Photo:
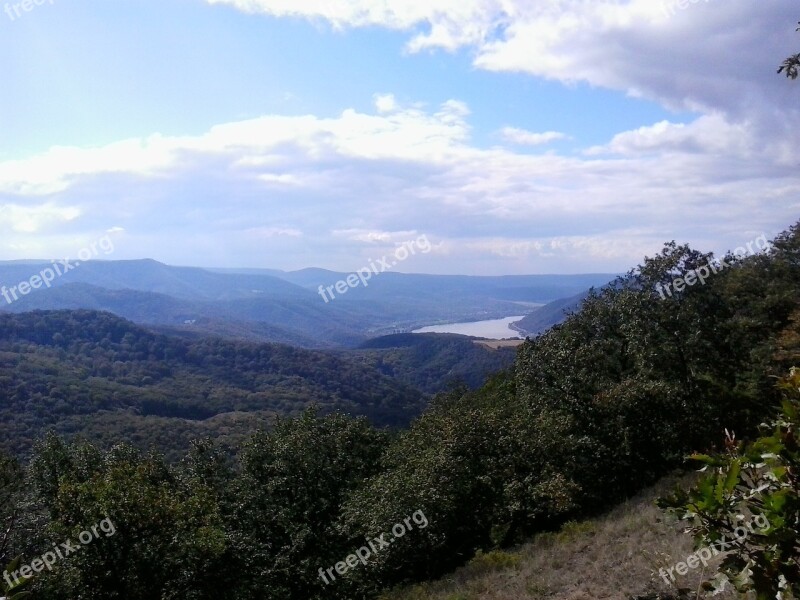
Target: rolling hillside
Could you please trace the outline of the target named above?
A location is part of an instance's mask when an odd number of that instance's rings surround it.
[[[46,311],[0,316],[0,411],[7,426],[0,435],[0,447],[16,453],[29,449],[32,440],[51,427],[64,434],[81,434],[110,445],[124,438],[146,448],[151,445],[177,456],[190,439],[212,435],[233,445],[258,427],[269,426],[273,416],[294,414],[311,405],[318,405],[323,413],[337,411],[366,416],[378,426],[406,426],[427,404],[427,397],[462,383],[475,389],[488,375],[511,366],[515,356],[513,348],[494,351],[477,345],[464,336],[407,334],[374,339],[357,350],[315,351],[274,344],[227,341],[182,329],[182,336],[155,333],[105,312],[77,310],[73,311]],[[163,298],[167,309],[174,300],[153,294],[136,293]]]
[[[268,424],[264,416],[294,414],[311,405],[318,405],[323,412],[340,411],[355,415],[365,415],[378,426],[404,426],[423,409],[426,402],[422,393],[347,355],[305,350],[274,344],[257,344],[210,339],[191,340],[156,334],[110,314],[87,311],[58,311],[0,315],[0,408],[5,426],[0,434],[0,448],[22,454],[48,428],[116,442],[137,431],[144,446],[153,443],[167,450],[185,449],[188,438],[170,437],[172,431],[195,435],[216,433],[218,423],[228,427],[233,420]],[[161,429],[152,439],[142,439],[142,431]],[[237,432],[242,434],[254,428],[248,425]]]
[[[502,348],[492,350],[475,343],[473,338],[452,334],[398,334],[372,339],[350,354],[363,358],[367,364],[384,374],[430,394],[444,391],[455,385],[464,385],[473,389],[480,387],[490,375],[512,366],[516,355],[516,348]]]

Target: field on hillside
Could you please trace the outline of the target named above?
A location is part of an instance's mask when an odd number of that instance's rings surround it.
[[[694,595],[701,581],[711,573],[715,562],[677,577],[673,585],[667,585],[659,574],[659,569],[668,568],[688,558],[694,551],[691,537],[683,532],[681,525],[654,505],[656,498],[668,493],[677,485],[688,487],[697,477],[693,474],[669,477],[601,517],[577,523],[569,522],[559,532],[538,534],[531,542],[508,551],[494,551],[478,555],[469,564],[442,580],[393,591],[382,596],[380,600],[629,600],[633,598],[664,600],[681,597],[678,590]],[[726,592],[716,597],[721,599],[736,598],[735,594]]]

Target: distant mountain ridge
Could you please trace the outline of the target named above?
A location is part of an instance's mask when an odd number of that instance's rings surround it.
[[[182,335],[217,335],[230,338],[283,343],[310,348],[356,347],[370,338],[442,322],[462,322],[506,317],[527,312],[532,303],[544,303],[575,294],[614,278],[610,275],[545,275],[488,277],[424,275],[387,272],[371,278],[367,287],[348,288],[347,292],[326,303],[316,290],[345,279],[347,274],[312,268],[291,272],[262,269],[210,269],[168,266],[150,259],[86,262],[53,281],[51,289],[39,288],[9,304],[0,296],[0,311],[23,312],[33,310],[82,309],[105,310],[141,324],[165,328]],[[0,286],[17,286],[51,265],[48,261],[0,262]]]
[[[55,279],[52,284],[54,288],[76,282],[85,283],[112,290],[126,289],[159,293],[186,300],[222,300],[255,296],[266,294],[288,297],[314,297],[306,291],[282,279],[268,275],[223,274],[196,267],[170,266],[151,259],[108,261],[93,260],[81,263],[78,267]],[[39,270],[50,266],[50,261],[14,263],[0,262],[0,282],[9,287],[29,278]]]

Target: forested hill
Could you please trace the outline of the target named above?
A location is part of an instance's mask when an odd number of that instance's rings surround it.
[[[360,349],[350,352],[360,357],[383,374],[395,378],[429,394],[445,391],[462,384],[471,389],[480,387],[490,375],[510,367],[513,363],[516,355],[516,349],[511,347],[491,349],[476,343],[473,338],[456,334],[410,334],[406,333],[375,338],[363,344]]]
[[[545,305],[537,309],[512,325],[513,328],[527,336],[535,336],[544,332],[554,326],[564,321],[568,314],[575,312],[579,309],[581,304],[589,296],[589,290],[576,295],[556,300]]]
[[[375,425],[404,426],[424,408],[424,395],[362,363],[342,355],[269,344],[257,344],[210,339],[190,340],[156,334],[110,314],[90,311],[49,311],[18,314],[0,314],[0,418],[5,425],[0,432],[0,445],[15,454],[25,450],[48,426],[65,433],[87,433],[90,438],[117,442],[124,439],[146,446],[152,443],[165,450],[186,449],[190,437],[209,434],[221,436],[249,431],[272,414],[290,414],[316,403],[326,412],[337,410],[368,417]]]

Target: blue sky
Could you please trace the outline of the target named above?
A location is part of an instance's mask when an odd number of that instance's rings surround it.
[[[172,264],[284,268],[316,266],[348,271],[424,233],[435,249],[402,265],[406,271],[487,274],[624,271],[672,238],[717,252],[783,229],[800,217],[795,157],[799,86],[775,75],[775,65],[800,46],[793,27],[800,14],[792,0],[712,0],[669,9],[656,0],[604,1],[526,0],[134,0],[47,0],[26,12],[20,3],[0,1],[0,51],[6,58],[0,102],[0,259],[67,256],[112,228],[118,238],[114,258],[152,257]]]

